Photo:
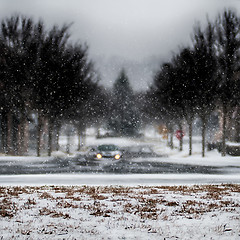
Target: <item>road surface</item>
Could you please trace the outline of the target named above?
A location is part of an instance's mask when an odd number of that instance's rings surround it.
[[[79,156],[66,158],[36,158],[31,161],[24,158],[14,158],[13,160],[5,159],[1,159],[0,164],[0,185],[76,185],[82,184],[91,185],[107,185],[111,184],[124,185],[158,185],[177,184],[228,183],[240,183],[240,166],[209,166],[186,164],[164,162],[164,157],[152,158],[120,159],[119,161],[107,159],[101,160],[86,160],[83,156]]]

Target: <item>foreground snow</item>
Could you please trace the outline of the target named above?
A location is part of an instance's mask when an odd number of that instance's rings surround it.
[[[0,233],[1,239],[100,239],[156,239],[160,240],[167,239],[240,239],[240,185],[227,184],[227,185],[164,186],[156,186],[152,187],[140,186],[136,187],[106,186],[99,187],[83,186],[62,187],[58,186],[26,187],[0,187]]]

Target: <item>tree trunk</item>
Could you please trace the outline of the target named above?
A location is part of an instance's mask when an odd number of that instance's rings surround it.
[[[18,137],[19,131],[18,133],[19,128],[18,130],[19,125],[19,121],[15,118],[13,118],[13,137],[12,135],[13,139],[13,147],[14,155],[18,155]]]
[[[52,151],[59,151],[57,150],[58,148],[58,124],[56,123],[57,124],[52,123]]]
[[[179,144],[179,151],[182,151],[183,149],[183,135],[180,139]],[[179,124],[179,129],[181,132],[182,133],[183,133],[182,124]]]
[[[59,151],[60,147],[59,148],[59,143],[60,129],[60,125],[58,122],[56,129],[56,151]]]
[[[173,140],[173,136],[174,132],[173,134],[173,128],[172,124],[169,124],[168,128],[169,130],[170,138],[168,143],[170,148],[173,149],[174,147]]]
[[[78,146],[77,151],[80,151],[81,149],[82,142],[80,141],[82,141],[81,138],[81,128],[82,127],[78,126]]]
[[[23,141],[24,136],[23,138],[24,129],[23,122],[22,119],[18,125],[18,155],[22,155],[23,153],[23,142],[24,140]]]
[[[1,119],[1,152],[6,153],[7,149],[7,116],[5,112],[2,112]]]
[[[37,138],[36,136],[37,142],[37,156],[40,157],[41,145],[42,129],[42,116],[41,118],[40,114],[38,114],[38,118],[37,131]]]
[[[193,155],[192,154],[192,121],[190,121],[189,124],[189,156]]]
[[[66,152],[68,154],[70,154],[70,131],[68,131],[67,134],[67,139]]]
[[[189,156],[193,155],[192,154],[192,126],[193,120],[194,116],[193,118],[193,113],[190,113],[190,117],[188,118],[189,132]]]
[[[17,154],[19,155],[23,155],[27,153],[28,152],[29,136],[29,127],[28,123],[25,119],[21,119],[19,124],[18,125],[18,144]]]
[[[52,124],[53,126],[51,119],[49,119],[48,124],[48,148],[47,146],[48,152],[48,156],[51,156],[52,150],[52,135],[53,131]]]
[[[12,135],[13,125],[13,121],[11,112],[8,112],[7,117],[7,154],[12,153]]]
[[[205,144],[206,140],[206,117],[204,113],[203,113],[201,117],[202,123],[202,157],[205,157],[205,146],[206,142]]]
[[[23,124],[23,150],[25,154],[28,152],[29,142],[29,122],[25,120]]]
[[[223,125],[222,129],[223,127],[222,132],[223,130],[222,137],[222,156],[226,156],[226,124],[227,120],[226,122],[227,118],[227,109],[225,105],[223,105]]]
[[[84,128],[82,132],[82,147],[86,145],[86,129]]]
[[[1,112],[0,117],[0,150],[1,154],[3,151],[3,123],[2,125],[3,121],[3,117]]]
[[[240,107],[238,106],[236,110],[235,126],[235,132],[234,141],[239,143],[240,141]]]

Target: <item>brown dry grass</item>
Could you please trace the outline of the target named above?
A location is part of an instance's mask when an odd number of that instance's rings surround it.
[[[13,218],[20,209],[30,209],[35,207],[40,209],[39,216],[49,216],[53,218],[71,218],[70,213],[63,213],[71,209],[82,209],[93,216],[100,217],[111,217],[112,214],[117,214],[120,209],[122,214],[133,214],[138,216],[142,219],[148,219],[155,220],[160,219],[165,220],[172,216],[183,216],[189,218],[196,218],[206,213],[215,211],[236,212],[240,205],[238,201],[232,196],[240,193],[240,185],[236,184],[224,184],[220,185],[205,185],[183,186],[156,186],[152,187],[144,186],[133,187],[113,186],[94,187],[92,186],[53,186],[31,187],[0,187],[0,217],[6,217]],[[57,210],[50,209],[45,207],[38,206],[38,200],[43,200],[52,203]],[[17,199],[24,195],[26,200],[21,207]]]
[[[67,214],[61,213],[63,212],[58,212],[54,210],[51,210],[45,207],[39,210],[39,215],[42,216],[48,216],[48,215],[54,218],[61,218],[59,217],[66,218],[70,218],[70,215],[66,213]]]
[[[18,209],[17,205],[13,202],[11,200],[9,197],[5,197],[1,199],[0,204],[0,217],[8,217],[12,218],[16,213],[18,210]]]

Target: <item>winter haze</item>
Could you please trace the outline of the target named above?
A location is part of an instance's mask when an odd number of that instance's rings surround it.
[[[146,90],[152,80],[154,73],[162,61],[167,60],[171,56],[172,52],[177,51],[179,46],[190,44],[191,35],[194,24],[198,21],[205,24],[207,14],[210,19],[214,19],[225,8],[229,8],[236,9],[239,13],[240,5],[240,0],[172,0],[168,1],[156,0],[70,0],[20,0],[0,0],[1,5],[0,12],[2,19],[15,13],[20,13],[36,19],[42,18],[45,23],[51,26],[55,24],[73,23],[71,30],[73,41],[79,40],[88,44],[90,57],[94,62],[101,76],[101,83],[109,88],[115,80],[123,66],[126,70],[132,85],[135,90]]]

